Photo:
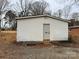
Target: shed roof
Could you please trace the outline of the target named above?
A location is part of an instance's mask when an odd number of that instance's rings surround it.
[[[69,29],[79,29],[79,26],[70,26]]]
[[[38,16],[33,16],[21,17],[16,17],[16,20],[22,20],[26,19],[37,18],[46,17],[54,19],[61,21],[66,22],[68,23],[67,19],[63,19],[59,17],[46,15],[36,15]]]

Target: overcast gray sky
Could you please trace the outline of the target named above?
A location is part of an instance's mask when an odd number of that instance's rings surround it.
[[[62,9],[63,7],[72,3],[73,3],[73,0],[46,0],[49,4],[51,9],[53,10],[51,11],[57,11],[58,9]],[[79,9],[79,5],[73,5],[72,7],[72,11],[78,11]],[[17,1],[18,3],[18,0],[8,0],[12,3],[9,4],[16,4]]]

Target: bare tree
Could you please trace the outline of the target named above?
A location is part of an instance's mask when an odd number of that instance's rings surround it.
[[[6,23],[5,21],[4,27],[5,27],[6,30],[6,26],[5,25],[8,24],[9,24],[10,28],[8,29],[16,29],[16,22],[15,17],[17,16],[13,13],[14,12],[10,10],[6,13],[5,18],[7,21]]]
[[[0,15],[1,13],[4,9],[5,9],[8,4],[8,1],[6,0],[0,0]]]
[[[79,13],[75,13],[77,12],[73,13],[72,13],[71,17],[74,19],[76,20],[74,21],[78,21]]]
[[[71,7],[71,5],[67,5],[61,10],[63,10],[63,14],[66,19],[68,17],[71,10],[72,5]]]
[[[79,27],[79,22],[78,17],[79,19],[79,13],[75,12],[73,13],[72,13],[71,17],[72,19],[70,21],[69,26],[77,26],[78,25]]]
[[[21,17],[26,16],[27,16],[28,4],[28,0],[19,0],[19,4],[17,3],[15,4],[19,5],[20,4],[19,8],[20,10],[19,16]]]
[[[62,16],[62,12],[63,12],[60,8],[58,11],[58,17],[61,17]]]
[[[79,0],[74,0],[75,3],[78,3],[79,1]]]
[[[79,2],[79,0],[73,0],[74,2],[69,5],[67,5],[62,9],[65,17],[66,19],[68,17],[72,7],[74,4],[78,4]]]
[[[62,9],[58,9],[56,13],[55,11],[53,14],[53,16],[60,17],[61,18],[63,11]]]
[[[1,28],[1,15],[3,11],[6,7],[8,5],[8,1],[6,0],[0,0],[0,30]]]
[[[48,15],[51,15],[51,12],[50,11],[48,12],[48,11],[46,11],[46,8],[48,7],[48,3],[45,1],[44,0],[39,0],[39,1],[32,1],[32,0],[31,1],[28,1],[28,0],[19,0],[19,4],[18,3],[16,3],[18,6],[21,12],[19,13],[19,17],[23,17],[23,16],[29,16],[29,15],[43,15],[43,14],[48,14]],[[20,5],[19,5],[20,4]]]
[[[46,1],[42,0],[38,1],[36,1],[30,4],[30,10],[32,11],[32,15],[36,16],[37,15],[44,15],[45,12],[46,14],[46,8],[48,7],[48,3]]]

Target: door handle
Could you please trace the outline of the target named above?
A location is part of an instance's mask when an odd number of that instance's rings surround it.
[[[45,33],[47,33],[46,31]]]
[[[47,34],[51,34],[49,32],[45,32]]]

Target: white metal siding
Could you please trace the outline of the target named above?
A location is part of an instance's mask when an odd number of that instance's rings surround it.
[[[38,19],[40,20],[37,20],[38,18],[34,19],[30,19],[24,20],[18,20],[17,23],[17,41],[42,41],[43,39],[43,25],[41,24],[42,22],[40,18]]]
[[[44,18],[43,17],[41,18],[35,18],[23,20],[17,20],[17,41],[43,41],[43,24],[50,24],[50,39],[51,41],[56,40],[60,41],[61,40],[68,40],[68,23],[56,20],[49,18],[48,17]]]
[[[59,21],[58,20],[55,20],[51,21],[51,27],[50,25],[51,30],[50,28],[50,33],[51,41],[57,41],[58,40],[59,41],[64,40],[68,40],[68,23]]]

